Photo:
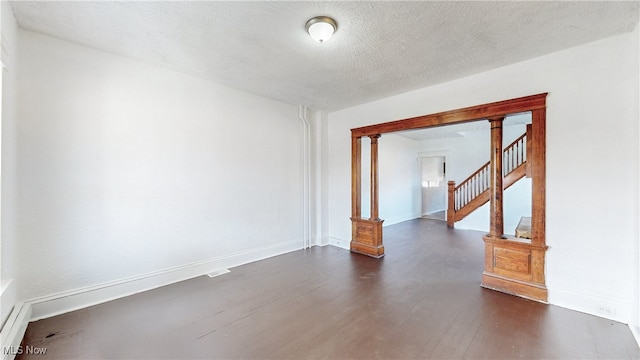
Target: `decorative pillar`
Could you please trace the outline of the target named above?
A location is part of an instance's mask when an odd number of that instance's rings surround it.
[[[527,154],[527,163],[530,163],[531,168],[532,188],[532,204],[534,204],[532,211],[532,224],[531,228],[532,234],[532,244],[541,247],[546,247],[545,228],[546,190],[546,153],[545,149],[546,139],[546,113],[544,109],[540,109],[532,111],[532,122],[534,124],[528,134],[531,137],[526,140],[531,143],[531,154]]]
[[[352,137],[352,240],[350,244],[351,251],[372,257],[377,258],[384,256],[384,247],[382,241],[382,226],[383,220],[379,219],[378,180],[378,141],[380,134],[370,135],[371,143],[371,168],[370,177],[371,181],[370,190],[371,205],[370,210],[370,216],[367,220],[361,217],[361,137]]]
[[[361,137],[352,137],[352,171],[351,178],[352,184],[351,194],[352,211],[351,218],[361,218],[361,173],[362,169],[361,162]]]
[[[379,220],[379,195],[378,182],[378,140],[381,136],[379,134],[368,136],[371,140],[371,154],[370,189],[370,220]]]
[[[503,206],[503,176],[502,172],[503,152],[502,148],[503,128],[503,124],[504,116],[500,117],[489,119],[491,126],[491,161],[490,204],[490,231],[489,236],[495,238],[503,238],[504,231]]]
[[[526,175],[527,179],[532,177],[532,163],[534,162],[534,158],[532,148],[533,137],[532,136],[532,124],[526,124],[526,153],[525,157],[526,161],[525,160]]]
[[[547,291],[544,281],[544,269],[545,253],[547,248],[544,244],[544,235],[536,232],[544,229],[544,188],[539,183],[544,180],[544,158],[544,140],[538,133],[544,134],[544,119],[545,109],[532,111],[532,120],[533,126],[528,128],[527,135],[528,149],[526,161],[533,179],[532,219],[538,219],[539,223],[532,223],[532,241],[528,242],[511,238],[504,235],[503,218],[503,183],[502,164],[503,160],[502,139],[502,129],[504,117],[490,118],[491,128],[491,173],[490,204],[490,233],[483,237],[485,244],[485,267],[482,278],[482,286],[488,288],[543,302],[547,302]],[[542,175],[538,175],[539,171],[542,166]]]

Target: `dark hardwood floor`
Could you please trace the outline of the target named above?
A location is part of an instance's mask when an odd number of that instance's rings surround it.
[[[433,213],[427,215],[423,215],[422,218],[426,219],[430,219],[437,220],[446,221],[446,210],[442,210],[444,211],[441,211]]]
[[[447,229],[444,221],[417,219],[384,228],[386,256],[378,260],[355,254],[330,246],[291,253],[231,269],[230,273],[214,278],[204,276],[114,301],[32,323],[28,327],[24,345],[47,348],[46,355],[22,356],[17,359],[125,359],[259,358],[264,359],[413,358],[508,358],[615,359],[640,358],[640,350],[626,325],[562,308],[542,304],[481,288],[483,243],[479,232]]]

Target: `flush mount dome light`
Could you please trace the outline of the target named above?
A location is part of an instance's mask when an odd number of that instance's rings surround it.
[[[337,29],[337,24],[334,19],[326,16],[317,16],[307,21],[305,28],[311,37],[317,42],[322,43],[330,38],[334,33]]]

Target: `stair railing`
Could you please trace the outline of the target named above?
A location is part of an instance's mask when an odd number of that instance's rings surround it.
[[[455,210],[459,210],[466,205],[472,200],[482,193],[488,190],[490,185],[490,162],[487,162],[475,172],[456,187],[454,193],[454,200]]]
[[[507,147],[503,150],[503,176],[506,176],[513,171],[518,167],[526,162],[526,133],[515,140]]]
[[[447,223],[451,228],[456,220],[458,221],[488,201],[489,197],[487,196],[490,185],[490,162],[487,162],[466,179],[457,186],[454,181],[448,181],[449,202],[447,214]],[[503,177],[506,177],[517,169],[522,169],[521,166],[526,164],[526,132],[504,149],[503,154]],[[487,200],[481,199],[473,204],[472,203],[483,195]],[[461,216],[455,216],[463,209],[465,210]],[[511,185],[513,182],[505,183],[505,188]],[[464,209],[466,206],[471,208]]]

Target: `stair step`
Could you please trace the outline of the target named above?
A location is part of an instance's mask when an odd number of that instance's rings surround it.
[[[522,217],[516,228],[515,232],[515,236],[518,238],[522,238],[531,239],[531,217]]]

